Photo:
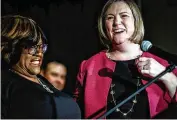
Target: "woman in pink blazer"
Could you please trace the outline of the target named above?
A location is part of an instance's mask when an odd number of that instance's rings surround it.
[[[140,47],[140,45],[144,36],[144,28],[142,18],[139,10],[137,6],[133,1],[129,0],[108,0],[108,1],[103,8],[100,16],[98,20],[98,27],[101,41],[107,48],[107,50],[102,51],[93,56],[87,60],[84,60],[81,64],[79,72],[77,77],[77,81],[76,88],[74,96],[83,112],[83,118],[98,118],[132,94],[145,84],[152,78],[156,76],[166,69],[169,64],[166,60],[147,52],[143,52]],[[176,93],[177,83],[177,69],[172,70],[174,71],[168,73],[163,76],[156,82],[151,85],[111,113],[105,118],[112,119],[119,119],[123,118],[128,119],[138,118],[145,119],[154,117],[159,113],[163,111],[168,108],[169,103],[177,101]]]

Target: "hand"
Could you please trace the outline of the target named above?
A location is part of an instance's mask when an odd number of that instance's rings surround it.
[[[142,74],[146,74],[152,76],[150,77],[155,77],[165,70],[166,68],[154,59],[153,58],[141,57],[136,61],[136,65],[137,64],[139,70]],[[162,80],[162,81],[168,89],[169,93],[169,94],[173,99],[173,97],[175,94],[177,87],[177,77],[173,72],[169,72],[171,73],[168,73],[164,75],[159,79]]]
[[[140,57],[136,62],[137,65],[139,70],[142,74],[147,74],[151,76],[151,77],[155,77],[165,70],[165,67],[155,60],[156,59],[145,57]]]

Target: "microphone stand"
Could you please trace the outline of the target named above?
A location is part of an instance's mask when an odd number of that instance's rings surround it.
[[[127,98],[125,99],[114,107],[97,119],[103,119],[104,118],[113,112],[118,108],[124,104],[136,95],[142,91],[147,87],[156,81],[161,77],[167,73],[167,72],[171,72],[174,68],[175,70],[176,65],[175,67],[175,64],[171,64],[165,69],[167,70],[165,70],[161,73],[155,77],[142,87]]]

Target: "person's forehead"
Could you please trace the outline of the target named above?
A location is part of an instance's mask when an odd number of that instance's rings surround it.
[[[66,72],[66,67],[63,65],[59,63],[50,62],[52,63],[48,63],[47,68],[48,71],[61,71],[62,70]]]
[[[131,11],[128,5],[126,5],[128,4],[122,1],[117,1],[119,2],[114,2],[108,9],[106,12],[108,14],[114,12],[131,12]]]

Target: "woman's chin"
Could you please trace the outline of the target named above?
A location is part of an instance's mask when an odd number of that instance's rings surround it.
[[[118,40],[113,42],[114,45],[119,46],[124,45],[126,42],[125,38],[124,40],[119,40],[121,39]]]
[[[31,70],[30,69],[31,74],[36,75],[40,73],[40,68],[35,68]]]

